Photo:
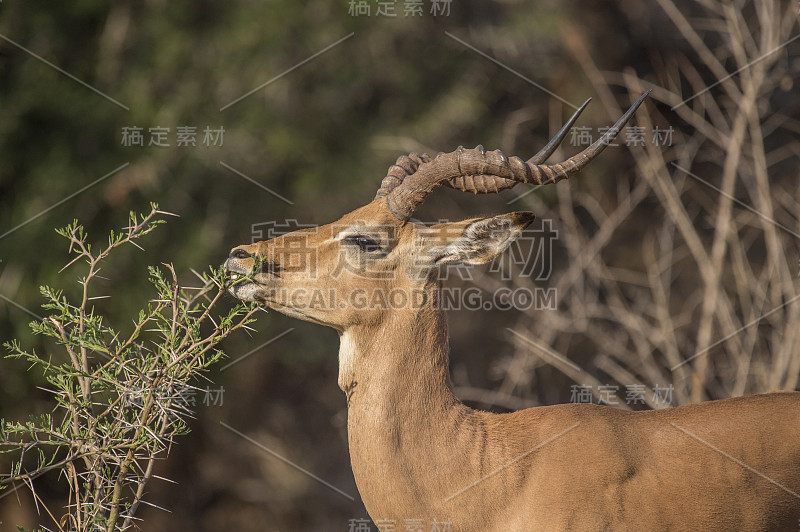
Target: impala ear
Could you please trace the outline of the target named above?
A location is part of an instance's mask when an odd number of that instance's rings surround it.
[[[468,264],[482,264],[487,263],[506,250],[510,245],[535,218],[532,212],[517,212],[491,217],[468,220],[464,222],[441,224],[432,227],[437,232],[433,245],[428,249],[434,264],[444,264],[458,262]]]

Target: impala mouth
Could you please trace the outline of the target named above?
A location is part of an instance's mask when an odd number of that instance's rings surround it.
[[[236,261],[229,259],[224,262],[227,284],[237,283],[239,281],[250,274],[251,272],[243,266],[239,265]],[[239,284],[248,284],[244,281]]]
[[[234,271],[228,271],[227,274],[226,284],[230,287],[237,286],[241,286],[249,284],[254,283],[254,279],[247,279],[249,274],[233,272]]]
[[[225,287],[230,294],[240,300],[263,304],[265,299],[266,291],[265,287],[253,278],[254,272],[244,267],[229,259],[225,264],[226,270],[226,274]]]
[[[248,279],[239,279],[245,275],[237,274],[230,276],[230,281],[226,288],[229,293],[241,301],[250,302],[254,302],[260,304],[264,304],[266,294],[264,288],[256,282]]]

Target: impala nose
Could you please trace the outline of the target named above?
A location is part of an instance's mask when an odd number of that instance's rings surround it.
[[[250,258],[251,254],[241,248],[236,248],[231,251],[229,258],[243,259]]]

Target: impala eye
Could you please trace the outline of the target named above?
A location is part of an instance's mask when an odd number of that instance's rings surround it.
[[[367,252],[371,252],[380,251],[381,249],[380,245],[373,240],[365,236],[358,235],[354,235],[343,238],[343,240],[349,244],[358,246],[361,251]]]

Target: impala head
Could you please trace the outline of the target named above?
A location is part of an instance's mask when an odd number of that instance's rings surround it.
[[[563,162],[551,165],[543,164],[564,138],[588,101],[579,109],[545,147],[528,161],[506,156],[498,150],[487,152],[480,146],[431,157],[414,153],[400,157],[390,169],[372,202],[345,215],[333,223],[310,229],[303,229],[255,244],[235,246],[225,264],[232,280],[231,293],[240,299],[258,302],[291,316],[332,327],[341,331],[358,324],[377,324],[387,313],[398,308],[413,308],[429,304],[430,288],[438,285],[437,272],[440,266],[450,263],[478,264],[487,262],[504,251],[534,218],[532,213],[522,212],[427,226],[408,221],[415,211],[436,188],[444,186],[478,194],[495,193],[522,183],[541,185],[555,183],[581,170],[609,144],[645,98],[644,93],[604,136],[583,151]]]

